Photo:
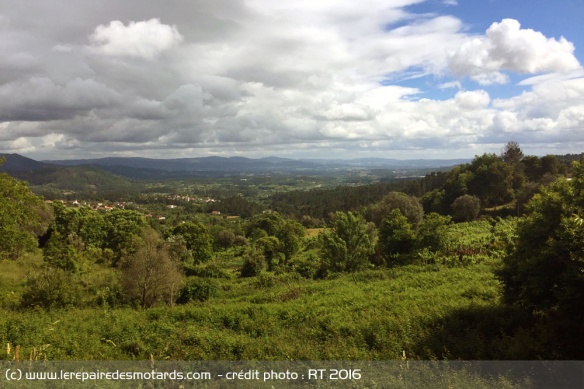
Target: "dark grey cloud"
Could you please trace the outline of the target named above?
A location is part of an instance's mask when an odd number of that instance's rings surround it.
[[[55,84],[52,79],[44,78],[31,78],[27,81],[10,83],[0,86],[0,100],[4,101],[0,108],[0,121],[45,121],[71,119],[88,111],[118,104],[122,101],[118,93],[91,79],[73,79],[62,85]]]
[[[264,155],[275,153],[304,155],[313,150],[316,155],[351,154],[415,153],[421,150],[454,150],[462,145],[483,144],[517,133],[537,134],[536,141],[580,139],[573,130],[584,124],[584,81],[569,42],[551,40],[538,32],[522,30],[515,21],[502,21],[480,36],[468,36],[462,21],[448,15],[413,15],[405,7],[423,0],[376,0],[325,2],[312,1],[280,2],[269,0],[180,0],[172,2],[133,0],[92,2],[65,0],[31,2],[0,0],[0,119],[0,150],[50,157],[135,153],[160,157],[196,153]],[[528,92],[501,100],[480,89],[460,92],[442,100],[423,99],[423,89],[382,83],[413,72],[437,76],[455,73],[487,82],[497,79],[500,69],[528,73],[534,71],[577,70],[571,78],[530,78]],[[506,58],[506,49],[531,36],[535,41],[518,52],[519,58]],[[501,56],[508,62],[494,66]],[[491,44],[491,51],[479,50]]]

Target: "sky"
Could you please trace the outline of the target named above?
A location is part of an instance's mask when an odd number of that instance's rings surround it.
[[[133,156],[157,158],[224,156],[311,158],[469,158],[485,153],[499,153],[507,142],[515,140],[528,155],[584,153],[584,1],[580,0],[209,0],[103,0],[99,1],[53,0],[40,1],[0,0],[0,153],[17,153],[39,160]]]

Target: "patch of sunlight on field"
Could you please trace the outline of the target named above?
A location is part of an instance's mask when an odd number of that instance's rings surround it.
[[[318,235],[323,231],[326,229],[324,228],[308,228],[310,229],[306,229],[306,236],[309,237],[314,237]]]

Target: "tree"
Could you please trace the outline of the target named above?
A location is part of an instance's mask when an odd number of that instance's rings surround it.
[[[80,217],[79,222],[79,228],[78,235],[82,240],[86,247],[105,248],[107,245],[107,227],[104,216],[98,212],[86,207],[81,207],[78,212]]]
[[[104,220],[106,224],[107,234],[107,248],[111,249],[115,254],[117,260],[123,256],[131,255],[134,248],[135,239],[142,234],[147,225],[146,219],[143,214],[137,211],[114,209],[104,214]]]
[[[466,222],[474,220],[477,218],[480,212],[481,202],[479,198],[475,196],[464,195],[455,199],[451,206],[452,212],[452,216],[455,221],[462,222]]]
[[[584,304],[584,210],[584,162],[574,162],[573,167],[573,177],[571,181],[560,179],[549,186],[540,188],[540,192],[534,196],[527,206],[527,213],[518,226],[518,237],[516,243],[504,261],[504,266],[499,275],[504,285],[504,293],[505,301],[531,311],[557,312],[567,317],[584,323],[584,315],[581,308]]]
[[[180,235],[174,235],[165,240],[170,254],[173,259],[177,260],[182,267],[186,269],[190,268],[194,263],[191,251],[187,249],[187,245],[185,239]]]
[[[525,208],[528,203],[534,195],[538,192],[541,185],[534,182],[527,182],[516,195],[516,204],[517,216],[521,215],[525,212]]]
[[[217,246],[225,249],[230,247],[234,244],[235,240],[235,233],[230,229],[223,229],[219,231],[218,231],[215,238],[215,243],[216,241]]]
[[[445,190],[434,189],[434,191],[428,192],[422,197],[421,202],[423,206],[425,213],[433,213],[444,214],[448,212],[449,204],[445,204]]]
[[[53,231],[43,250],[44,258],[45,262],[50,266],[74,273],[78,273],[82,270],[84,259],[82,252],[83,248],[83,243],[74,233],[67,237],[63,237],[58,231]]]
[[[469,194],[473,195],[478,197],[483,205],[487,207],[504,204],[512,200],[514,196],[513,189],[513,178],[514,168],[505,162],[494,154],[484,154],[481,156],[477,156],[472,162],[469,169],[472,173],[472,178],[468,183]]]
[[[546,155],[540,159],[541,163],[541,172],[540,174],[542,177],[547,174],[553,175],[557,175],[560,171],[561,166],[559,161],[556,156],[552,155]]]
[[[466,164],[466,165],[457,166],[450,170],[447,174],[446,182],[443,187],[444,193],[442,196],[442,203],[449,212],[449,207],[456,198],[469,193],[469,184],[472,180],[474,176],[472,172],[468,170],[470,165]]]
[[[267,236],[276,236],[286,221],[279,213],[275,212],[270,212],[266,213],[259,214],[253,217],[247,227],[247,236],[252,235],[253,231],[259,229],[263,230]]]
[[[45,233],[53,217],[53,214],[42,198],[33,194],[26,183],[18,180],[3,172],[0,176],[0,259],[15,259],[25,252],[35,249],[38,245],[38,238]],[[0,160],[1,165],[4,160]]]
[[[524,155],[517,142],[511,141],[506,144],[503,150],[500,157],[506,163],[511,166],[512,172],[512,187],[515,194],[522,188],[527,178],[525,171],[525,166],[522,162],[524,158]]]
[[[119,251],[116,256],[112,248],[112,242],[108,241],[108,233],[117,226],[106,223],[106,218],[100,213],[87,207],[75,208],[70,208],[59,202],[53,203],[54,220],[49,229],[42,240],[45,259],[51,266],[55,266],[75,272],[80,271],[83,258],[95,262],[102,261],[110,263],[122,255]],[[127,249],[130,242],[123,244]]]
[[[403,254],[408,254],[414,250],[416,239],[416,234],[412,226],[399,209],[394,209],[384,219],[380,227],[379,236],[379,244],[383,254],[387,263],[390,264],[391,260],[397,256]]]
[[[296,254],[300,248],[301,239],[305,234],[305,230],[303,226],[299,223],[291,220],[286,220],[276,235],[281,243],[281,250],[285,257],[285,261],[289,261],[292,257],[292,256]]]
[[[369,260],[369,256],[374,252],[375,242],[373,229],[365,223],[365,222],[358,214],[337,212],[330,228],[319,235],[320,245],[320,255],[324,266],[327,270],[334,271],[354,271],[366,266]]]
[[[436,213],[430,213],[425,216],[423,221],[418,228],[417,233],[417,241],[416,246],[420,249],[427,249],[433,252],[436,252],[440,250],[444,247],[446,240],[446,233],[447,227],[451,222],[451,216],[443,216]]]
[[[540,182],[543,177],[547,175],[551,176],[555,178],[560,172],[562,167],[557,157],[552,155],[547,155],[540,158],[536,156],[527,156],[522,159],[521,163],[524,167],[525,176],[529,182]]]
[[[538,156],[527,156],[522,159],[522,164],[524,167],[524,171],[528,182],[535,182],[539,180],[542,175],[541,160]]]
[[[377,203],[372,206],[368,207],[365,211],[368,220],[380,226],[384,218],[394,209],[399,209],[404,216],[406,216],[409,222],[414,225],[417,225],[423,220],[424,210],[418,199],[399,192],[390,192]]]
[[[123,287],[125,295],[130,301],[135,301],[143,308],[148,308],[163,300],[172,304],[177,297],[182,284],[183,277],[179,270],[177,261],[170,256],[167,245],[160,238],[159,234],[154,229],[146,229],[135,243],[138,248],[134,253],[124,258],[122,262]]]
[[[240,273],[242,277],[251,277],[259,275],[267,266],[266,259],[263,252],[261,248],[255,246],[251,246],[246,252],[244,256],[244,263]]]
[[[184,239],[187,245],[187,249],[191,251],[193,259],[197,263],[201,263],[209,261],[212,257],[213,253],[212,249],[213,239],[205,226],[201,223],[189,222],[185,222],[176,227],[174,230],[174,235],[181,235]]]
[[[506,144],[501,153],[501,159],[505,162],[509,164],[518,164],[523,159],[524,155],[518,143],[514,141],[511,141]]]
[[[272,236],[267,236],[259,239],[254,242],[253,246],[259,249],[261,253],[262,253],[269,270],[273,270],[275,266],[280,263],[281,255],[283,258],[282,249],[282,245],[280,241],[276,237]]]

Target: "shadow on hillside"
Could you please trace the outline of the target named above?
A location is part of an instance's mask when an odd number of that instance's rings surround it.
[[[567,318],[552,314],[531,315],[514,307],[503,306],[475,307],[455,311],[451,314],[429,324],[430,329],[425,336],[416,343],[412,351],[421,359],[459,360],[584,360],[584,336],[578,322]]]

